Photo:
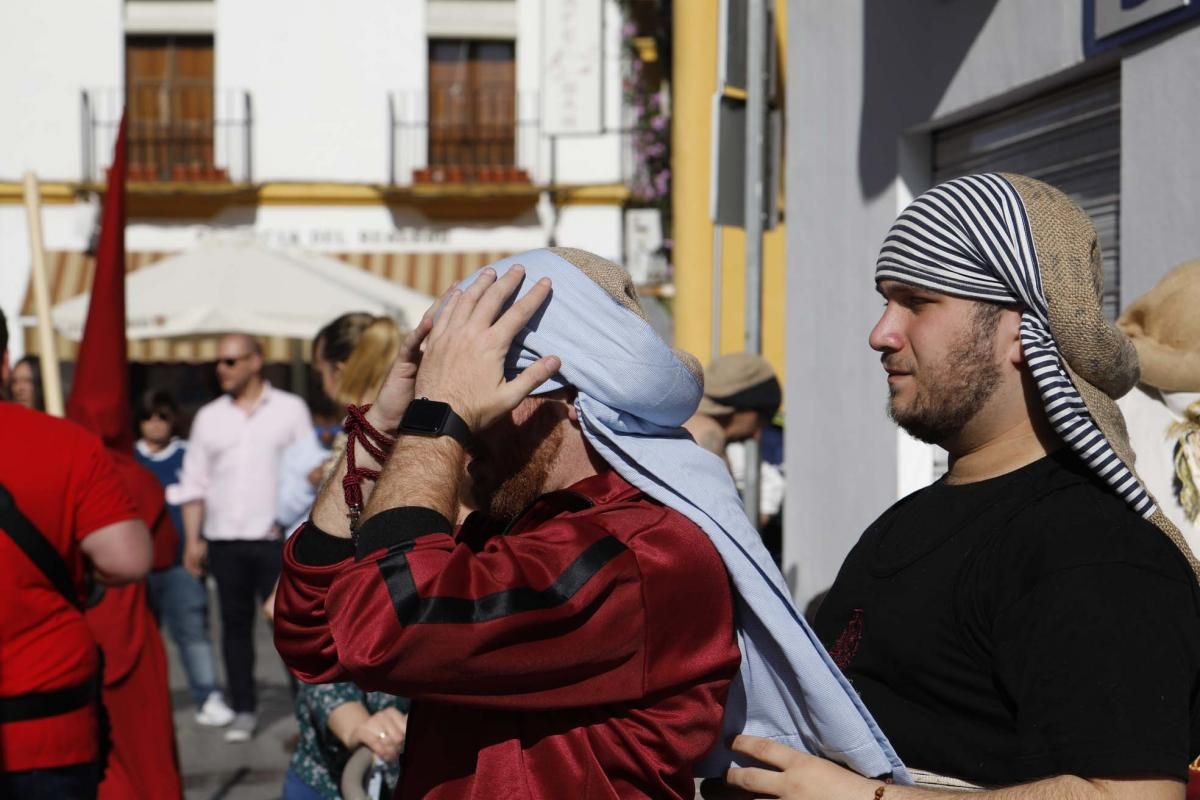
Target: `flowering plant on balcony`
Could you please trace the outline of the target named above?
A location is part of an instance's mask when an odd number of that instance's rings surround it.
[[[664,232],[669,231],[671,208],[670,114],[669,99],[658,74],[659,70],[648,65],[645,56],[645,42],[654,40],[639,35],[636,23],[627,20],[622,29],[623,46],[628,55],[628,67],[623,83],[625,105],[633,114],[631,128],[632,172],[630,189],[632,201],[645,206],[656,208],[661,212]],[[670,238],[664,241],[663,254],[670,263]]]
[[[626,101],[634,116],[631,135],[634,158],[633,180],[631,188],[633,196],[637,201],[666,209],[669,204],[671,181],[669,141],[670,137],[670,120],[663,89],[647,91],[638,73],[645,69],[642,61],[635,59],[631,61],[632,76],[626,79]]]

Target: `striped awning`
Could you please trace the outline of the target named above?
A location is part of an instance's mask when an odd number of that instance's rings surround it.
[[[489,263],[512,254],[506,251],[405,253],[389,252],[325,253],[371,273],[435,297],[445,292],[453,283]],[[148,339],[127,342],[130,360],[138,362],[202,362],[215,360],[219,336]],[[52,306],[90,290],[94,272],[94,259],[90,254],[74,251],[48,251],[47,256],[48,285]],[[32,321],[37,314],[31,285],[22,308],[22,316],[27,322],[25,330],[25,352],[35,354],[39,352],[38,337]],[[292,341],[282,337],[269,337],[262,340],[267,361],[288,362],[292,357]],[[126,272],[133,272],[174,254],[170,252],[127,252]],[[73,362],[78,351],[78,344],[55,332],[59,358]],[[310,357],[310,342],[302,342],[305,359]]]

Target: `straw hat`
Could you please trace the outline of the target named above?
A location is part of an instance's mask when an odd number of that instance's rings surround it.
[[[1133,341],[1142,367],[1141,382],[1166,392],[1200,392],[1200,261],[1191,261],[1178,266],[1169,273],[1152,289],[1128,307],[1118,321],[1118,327]]]
[[[1101,253],[1094,229],[1086,213],[1060,191],[1040,181],[1020,175],[1003,174],[1023,201],[1030,227],[1049,314],[1049,324],[1071,380],[1115,453],[1134,474],[1134,457],[1125,423],[1115,400],[1129,391],[1139,380],[1138,354],[1129,338],[1104,317],[1102,302],[1103,277]],[[1149,520],[1164,532],[1188,560],[1196,574],[1200,577],[1200,565],[1179,531],[1158,508]]]
[[[709,416],[722,416],[740,410],[757,410],[773,416],[777,411],[782,398],[780,385],[771,366],[765,358],[757,354],[743,352],[724,355],[711,362],[705,370],[705,381],[704,396],[698,408],[699,413]]]

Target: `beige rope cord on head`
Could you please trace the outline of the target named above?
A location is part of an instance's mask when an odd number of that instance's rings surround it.
[[[1093,226],[1086,214],[1059,190],[1025,176],[1004,174],[1019,195],[1028,216],[1049,313],[1050,326],[1063,357],[1065,367],[1088,412],[1123,465],[1136,479],[1135,460],[1126,425],[1115,399],[1128,392],[1139,380],[1141,366],[1133,341],[1103,315],[1102,303],[1103,276],[1101,253]],[[1200,563],[1177,527],[1165,515],[1156,502],[1147,519],[1164,533],[1184,556],[1200,580]]]

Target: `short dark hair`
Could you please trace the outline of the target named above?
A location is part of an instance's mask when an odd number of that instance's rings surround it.
[[[0,356],[7,351],[8,338],[7,320],[1,308],[0,310]]]
[[[142,396],[138,409],[138,422],[148,419],[152,415],[156,413],[170,418],[173,430],[179,419],[179,406],[172,394],[166,390],[158,389],[150,389]]]

